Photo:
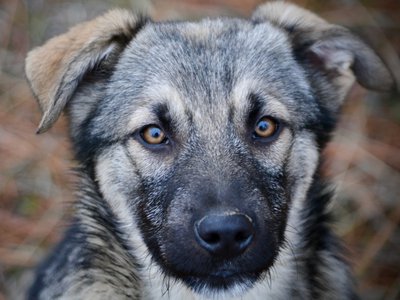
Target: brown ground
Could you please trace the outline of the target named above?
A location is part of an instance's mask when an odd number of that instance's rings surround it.
[[[70,204],[73,200],[72,192],[74,177],[71,171],[71,154],[65,128],[65,120],[60,121],[49,133],[38,136],[34,133],[40,117],[39,111],[26,83],[23,72],[24,58],[28,50],[82,20],[93,17],[111,7],[119,6],[146,10],[157,19],[196,18],[203,16],[230,15],[247,16],[260,0],[116,0],[112,1],[42,0],[0,0],[0,299],[20,299],[30,277],[29,270],[41,260],[48,250],[58,239],[66,224]],[[400,94],[379,94],[368,92],[356,85],[346,106],[336,137],[326,151],[327,158],[326,171],[336,183],[338,196],[332,208],[336,215],[336,229],[347,243],[363,299],[400,299],[400,151]],[[337,1],[299,0],[294,1],[320,13],[329,20],[350,27],[378,49],[380,53],[395,74],[400,87],[400,0],[357,0]]]

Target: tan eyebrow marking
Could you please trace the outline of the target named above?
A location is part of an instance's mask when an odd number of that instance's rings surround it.
[[[261,96],[261,98],[265,99],[265,105],[263,105],[262,111],[264,114],[273,116],[285,120],[289,120],[290,116],[289,112],[287,108],[272,91],[268,92],[261,88],[262,84],[257,80],[246,78],[248,79],[241,80],[234,88],[231,95],[232,102],[233,106],[240,116],[241,119],[247,116],[242,115],[249,111],[251,107],[251,103],[249,99],[250,94],[255,94]]]

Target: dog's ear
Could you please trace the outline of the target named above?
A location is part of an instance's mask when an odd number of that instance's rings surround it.
[[[133,38],[144,22],[144,18],[134,15],[127,11],[115,9],[93,20],[77,25],[64,34],[51,39],[44,45],[33,50],[27,55],[25,67],[27,78],[43,112],[43,116],[36,133],[41,133],[47,130],[53,125],[60,115],[68,101],[70,100],[85,74],[91,71],[109,57],[121,52],[125,45]]]
[[[343,27],[329,23],[312,13],[293,4],[277,1],[262,5],[253,13],[252,20],[256,22],[269,22],[285,30],[291,39],[293,50],[296,57],[303,65],[311,76],[318,81],[318,77],[324,76],[334,87],[338,94],[340,103],[356,79],[363,86],[369,89],[384,91],[390,90],[394,84],[391,74],[378,56],[363,42]]]

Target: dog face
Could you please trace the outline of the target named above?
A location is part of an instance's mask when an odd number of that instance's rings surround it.
[[[101,133],[88,137],[106,142],[115,139],[116,143],[100,152],[95,174],[100,175],[100,185],[105,195],[110,189],[120,195],[123,206],[134,219],[153,258],[167,274],[179,278],[196,290],[213,288],[226,289],[237,284],[250,285],[271,266],[284,240],[284,233],[292,192],[297,180],[292,182],[289,161],[297,138],[310,148],[299,150],[309,160],[311,171],[316,167],[316,147],[310,133],[303,130],[315,117],[317,109],[300,67],[295,63],[284,35],[264,24],[253,26],[246,22],[227,20],[188,24],[155,25],[143,28],[134,41],[122,55],[110,82],[107,94],[91,122],[89,132],[102,128]],[[306,118],[294,108],[301,110],[309,108],[310,112]],[[109,116],[115,120],[111,121],[116,132],[110,132]],[[279,78],[289,73],[294,77]],[[107,120],[108,124],[102,124],[102,120]]]
[[[355,80],[370,88],[390,86],[390,76],[375,54],[344,29],[331,25],[308,12],[289,4],[275,3],[260,7],[251,20],[226,19],[206,20],[200,22],[160,23],[142,22],[125,12],[115,11],[74,29],[31,53],[27,60],[27,75],[45,113],[39,131],[49,129],[65,106],[70,121],[71,135],[78,159],[96,181],[104,198],[126,234],[134,255],[148,254],[163,273],[177,279],[198,293],[243,292],[268,273],[288,238],[288,232],[305,197],[318,163],[320,149],[324,146],[333,128],[338,110],[346,93]],[[46,61],[45,57],[62,44],[66,52],[57,54]],[[380,83],[362,75],[367,71],[380,75]],[[49,78],[52,69],[56,76]]]

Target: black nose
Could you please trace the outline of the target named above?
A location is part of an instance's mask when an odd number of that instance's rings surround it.
[[[249,247],[253,239],[255,231],[253,223],[250,217],[242,214],[233,214],[231,215],[207,215],[197,222],[195,224],[195,233],[198,243],[211,254],[217,256],[224,258],[234,257],[240,255]]]

